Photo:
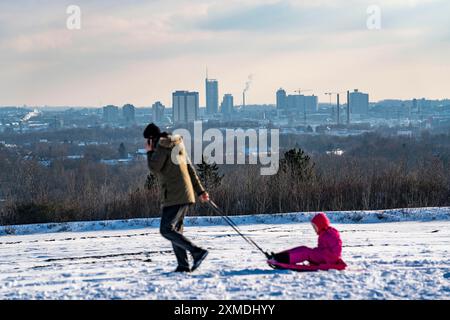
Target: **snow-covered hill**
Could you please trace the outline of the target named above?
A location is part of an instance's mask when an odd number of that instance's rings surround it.
[[[376,212],[330,213],[331,219],[340,231],[344,242],[343,258],[349,266],[348,270],[311,273],[301,273],[271,269],[265,265],[264,257],[216,218],[190,218],[185,232],[193,241],[210,250],[210,254],[199,270],[192,274],[175,274],[171,272],[176,266],[169,242],[160,236],[157,228],[159,220],[149,219],[107,222],[38,225],[3,228],[1,232],[10,234],[0,237],[0,299],[232,299],[450,299],[450,224],[448,207],[424,209]],[[315,246],[316,236],[308,221],[312,214],[282,214],[284,215],[233,217],[243,231],[268,251],[275,251],[299,245]]]
[[[141,219],[113,220],[59,223],[37,224],[10,226],[0,226],[0,236],[5,235],[20,235],[44,233],[93,231],[110,230],[135,229],[159,226],[160,218],[145,218]],[[335,223],[373,223],[415,221],[425,221],[450,220],[450,207],[431,207],[429,208],[397,209],[383,210],[357,211],[346,211],[326,212],[331,221]],[[239,225],[258,224],[279,224],[309,222],[316,212],[298,212],[291,213],[255,215],[231,216],[234,222]],[[225,221],[221,217],[215,216],[202,217],[192,216],[185,219],[185,226],[203,226],[226,225]]]

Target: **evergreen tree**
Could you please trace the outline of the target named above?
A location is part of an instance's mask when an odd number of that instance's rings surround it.
[[[124,159],[128,158],[128,156],[126,148],[124,144],[125,143],[121,143],[118,150],[119,157],[120,159]]]
[[[292,174],[294,178],[303,181],[309,180],[313,177],[314,164],[311,159],[301,148],[295,148],[288,151],[284,154],[284,159],[281,160],[281,168],[285,173],[288,172]]]
[[[201,181],[204,186],[207,190],[212,189],[218,187],[221,183],[223,177],[224,176],[219,174],[219,169],[216,163],[211,163],[213,164],[208,163],[202,155],[202,163],[197,165],[198,174]]]

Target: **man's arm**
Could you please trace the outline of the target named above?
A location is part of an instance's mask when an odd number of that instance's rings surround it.
[[[195,170],[195,169],[190,162],[191,161],[188,161],[187,166],[188,170],[191,180],[194,190],[198,196],[199,196],[205,193],[206,191],[203,186]]]

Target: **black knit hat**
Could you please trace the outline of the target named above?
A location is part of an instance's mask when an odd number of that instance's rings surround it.
[[[161,134],[160,128],[153,123],[150,123],[145,129],[143,133],[144,138],[148,139],[152,137],[154,138],[158,138],[162,135]]]

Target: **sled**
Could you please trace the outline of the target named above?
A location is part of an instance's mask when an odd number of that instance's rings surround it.
[[[347,266],[344,261],[340,260],[335,264],[323,264],[317,265],[313,264],[307,265],[296,265],[281,263],[273,259],[269,259],[267,262],[269,266],[275,269],[282,269],[295,271],[300,272],[312,272],[316,271],[339,270],[344,270]]]

